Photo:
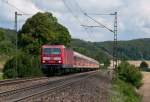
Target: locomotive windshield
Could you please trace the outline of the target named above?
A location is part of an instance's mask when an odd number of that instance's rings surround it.
[[[44,54],[60,54],[61,52],[60,48],[44,48],[43,51]]]

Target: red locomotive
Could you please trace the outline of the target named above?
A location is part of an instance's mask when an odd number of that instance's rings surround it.
[[[63,72],[78,71],[82,71],[95,70],[99,68],[99,62],[93,59],[79,53],[72,50],[73,49],[67,48],[63,45],[43,45],[41,49],[41,61],[42,67],[46,73],[53,72],[51,73],[56,72],[61,72],[59,71]]]

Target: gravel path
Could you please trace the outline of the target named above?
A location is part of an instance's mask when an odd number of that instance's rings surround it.
[[[142,87],[139,89],[139,93],[143,96],[142,102],[150,102],[150,98],[149,100],[150,96],[150,72],[143,72],[143,83],[144,83]]]
[[[110,83],[110,81],[109,77],[106,76],[108,76],[107,73],[98,72],[98,73],[84,80],[78,82],[66,87],[65,89],[57,90],[56,91],[51,93],[46,93],[48,94],[41,97],[37,98],[34,99],[35,102],[108,102],[109,99],[108,94],[109,87]]]

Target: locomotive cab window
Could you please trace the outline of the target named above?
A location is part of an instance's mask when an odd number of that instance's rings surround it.
[[[61,54],[61,49],[59,48],[44,48],[43,51],[44,54]]]

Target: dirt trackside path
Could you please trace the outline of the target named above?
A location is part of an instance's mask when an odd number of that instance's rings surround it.
[[[142,102],[150,102],[150,72],[142,72],[143,74],[143,84],[144,82],[143,86],[139,89],[139,93],[143,96]]]

